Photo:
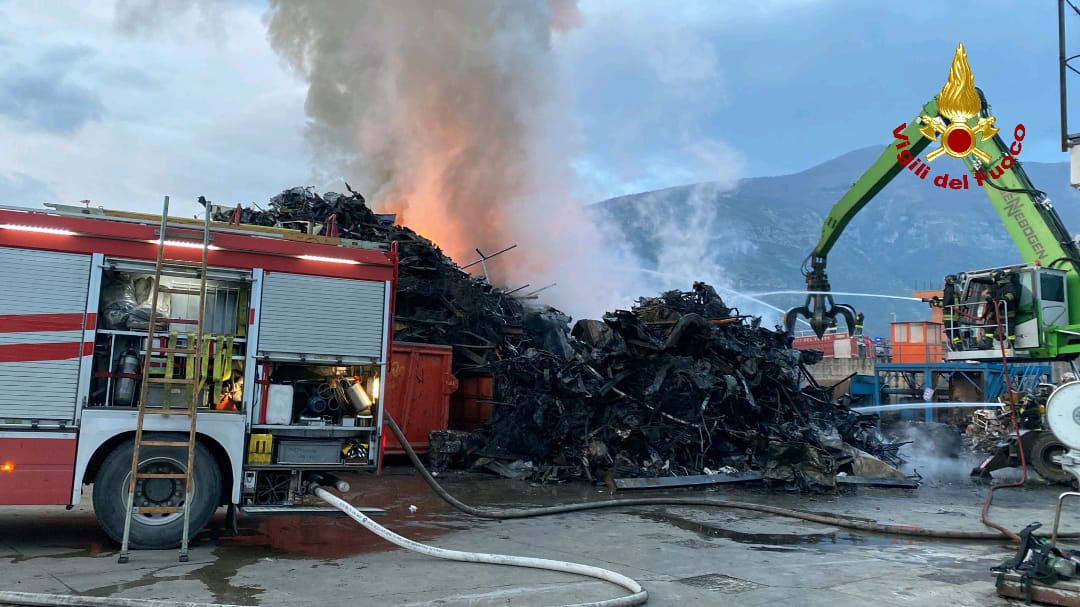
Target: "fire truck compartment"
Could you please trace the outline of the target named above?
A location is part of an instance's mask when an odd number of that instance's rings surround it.
[[[264,277],[260,316],[258,357],[272,360],[355,364],[382,361],[386,349],[383,321],[389,295],[385,282],[365,281],[348,281],[324,277],[273,272],[267,272]]]
[[[90,355],[92,344],[84,336],[85,331],[93,328],[93,315],[86,314],[91,262],[91,255],[0,247],[0,388],[0,425],[64,426],[73,424],[76,417],[78,388],[80,380],[80,364]]]
[[[151,375],[185,378],[195,373],[187,353],[163,354],[145,358],[154,283],[153,263],[131,260],[108,259],[103,263],[98,311],[99,325],[95,335],[90,389],[87,407],[134,407],[138,405],[143,366],[149,363]],[[205,382],[198,395],[199,406],[233,410],[242,409],[245,398],[243,384],[249,327],[251,272],[211,269],[207,277],[207,289],[203,307],[203,368],[199,370]],[[178,348],[193,347],[197,337],[192,332],[192,323],[198,316],[198,295],[159,292],[156,317],[165,319],[157,323],[152,337],[156,346]],[[189,386],[151,384],[147,392],[148,405],[185,407],[190,401]],[[168,268],[161,277],[159,286],[182,290],[198,290],[200,280],[194,269]]]

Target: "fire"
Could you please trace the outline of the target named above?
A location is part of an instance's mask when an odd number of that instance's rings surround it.
[[[981,102],[974,85],[974,79],[967,58],[963,44],[959,42],[947,81],[943,87],[938,99],[939,112],[952,122],[965,122],[974,115],[978,114],[981,108]]]

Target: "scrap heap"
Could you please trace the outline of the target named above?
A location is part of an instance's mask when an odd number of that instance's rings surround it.
[[[522,300],[492,287],[484,277],[474,277],[454,264],[434,243],[406,227],[393,224],[394,216],[374,214],[366,204],[364,197],[350,188],[348,196],[330,191],[320,197],[312,188],[296,187],[285,191],[271,199],[268,210],[212,205],[214,221],[295,228],[305,233],[384,243],[397,242],[399,252],[399,278],[396,296],[394,338],[398,341],[450,345],[454,346],[454,372],[482,369],[497,358],[499,348],[509,346],[510,342],[521,338],[524,310]],[[211,204],[204,198],[199,198],[203,205]]]
[[[757,319],[747,319],[726,306],[710,286],[695,282],[693,292],[669,291],[656,298],[639,298],[633,308],[609,313],[601,320],[579,320],[568,334],[555,316],[539,312],[539,322],[525,323],[533,342],[519,355],[495,363],[497,409],[493,419],[468,440],[479,456],[526,461],[530,478],[544,479],[690,475],[722,471],[728,473],[761,470],[766,481],[788,487],[815,490],[835,487],[836,473],[860,474],[870,457],[849,445],[886,457],[895,454],[895,445],[882,438],[869,419],[837,404],[828,389],[817,385],[802,366],[819,361],[821,354],[796,351],[785,333],[761,328]]]
[[[682,475],[758,470],[769,484],[806,490],[833,489],[838,472],[866,476],[867,462],[877,462],[875,475],[889,468],[867,453],[895,464],[896,444],[885,440],[870,419],[836,403],[829,389],[817,385],[802,365],[817,362],[821,353],[795,350],[787,333],[759,327],[759,319],[745,317],[727,306],[711,286],[695,282],[692,292],[669,291],[657,297],[640,298],[632,308],[607,313],[602,320],[579,320],[571,331],[568,317],[552,307],[527,306],[519,299],[460,269],[428,240],[369,211],[361,195],[316,194],[308,188],[293,188],[272,199],[269,211],[214,208],[214,220],[299,227],[307,233],[324,234],[335,222],[342,237],[398,243],[400,261],[395,340],[454,345],[454,372],[482,369],[494,375],[496,411],[490,422],[461,442],[469,463],[497,464],[505,473],[509,461],[518,476],[541,480]]]

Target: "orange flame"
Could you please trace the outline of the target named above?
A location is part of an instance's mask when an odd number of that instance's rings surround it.
[[[939,112],[952,122],[965,122],[974,115],[978,114],[981,108],[981,102],[974,85],[974,78],[968,63],[966,54],[963,44],[959,42],[947,81],[941,91],[938,101]]]

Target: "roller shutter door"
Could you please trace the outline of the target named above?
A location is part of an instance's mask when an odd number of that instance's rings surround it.
[[[384,323],[386,299],[386,284],[381,282],[340,279],[283,273],[268,273],[263,282],[258,341],[258,356],[278,360],[303,360],[311,362],[339,362],[353,364],[382,361]]]
[[[90,346],[84,339],[85,315],[91,256],[0,247],[0,385],[0,419],[73,420],[76,408],[80,363]]]

